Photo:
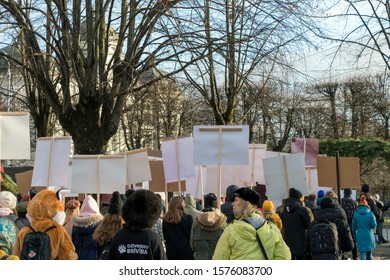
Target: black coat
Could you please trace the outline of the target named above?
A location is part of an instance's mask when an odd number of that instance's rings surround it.
[[[350,228],[342,213],[339,209],[338,205],[334,205],[334,207],[330,208],[320,209],[315,218],[316,221],[324,220],[325,219],[331,222],[335,223],[336,226],[341,249],[342,252],[347,252],[352,250],[354,246],[353,238],[352,237]],[[310,255],[310,245],[309,238],[307,238],[306,241],[305,254],[306,256]]]
[[[193,222],[192,216],[187,214],[183,213],[183,216],[178,224],[169,223],[163,220],[163,231],[165,242],[166,248],[166,252],[168,260],[193,260],[194,258],[193,252],[190,246],[190,238],[191,230]]]
[[[283,225],[284,233],[283,237],[285,241],[289,247],[292,255],[303,258],[304,257],[305,241],[306,232],[309,226],[313,220],[313,215],[310,209],[304,206],[302,202],[298,199],[294,198],[288,198],[286,202],[281,216]]]
[[[108,257],[109,260],[166,260],[166,255],[162,243],[161,238],[154,231],[150,229],[146,229],[141,231],[132,231],[127,228],[123,228],[118,231],[115,235],[112,241]]]

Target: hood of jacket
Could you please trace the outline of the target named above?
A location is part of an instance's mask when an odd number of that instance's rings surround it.
[[[187,194],[185,198],[185,206],[188,207],[186,206],[192,207],[196,209],[196,203],[195,199],[191,194]]]
[[[275,209],[273,202],[270,200],[265,200],[263,203],[262,208],[263,212],[274,213]]]
[[[302,201],[296,198],[289,197],[291,198],[287,198],[283,211],[289,213],[295,212],[298,208],[302,207],[303,205]]]
[[[370,212],[371,212],[371,211],[369,207],[370,206],[364,205],[359,205],[357,209],[357,212],[360,214],[365,215]]]
[[[226,201],[234,201],[234,192],[239,189],[239,187],[235,185],[231,185],[227,187],[226,192]]]
[[[88,217],[80,216],[73,216],[72,219],[73,226],[83,227],[86,228],[91,226],[103,220],[103,216],[100,214],[95,214],[97,215],[86,216]]]
[[[323,208],[325,209],[321,209],[317,212],[316,219],[317,220],[326,219],[330,221],[333,221],[340,218],[342,219],[344,218],[339,208]]]
[[[258,228],[262,226],[266,222],[264,218],[258,214],[251,214],[251,216],[244,219],[248,222],[246,222],[242,220],[235,220],[231,226],[234,226],[237,232],[240,237],[241,238],[245,240],[252,241],[256,240],[256,228]]]
[[[218,229],[223,228],[226,226],[226,220],[227,220],[226,216],[221,213],[217,210],[216,211],[210,212],[201,212],[197,215],[196,220],[197,224],[201,227],[200,228],[206,231],[214,231]]]

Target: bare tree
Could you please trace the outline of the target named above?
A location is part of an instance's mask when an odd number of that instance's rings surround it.
[[[168,54],[166,46],[173,41],[181,42],[184,32],[176,32],[172,24],[168,35],[159,25],[165,20],[175,22],[176,18],[170,18],[169,12],[180,0],[140,1],[134,0],[80,1],[35,0],[28,1],[0,0],[0,16],[4,26],[13,37],[7,37],[9,44],[16,42],[20,48],[22,59],[9,57],[27,72],[38,91],[44,95],[63,128],[73,137],[76,154],[99,154],[104,152],[105,145],[118,129],[122,112],[127,96],[155,82],[150,80],[148,84],[138,84],[139,75],[151,68],[150,59],[155,60],[154,66],[179,58],[188,50],[176,49],[175,55]],[[192,61],[188,60],[158,79],[167,77],[178,72]]]
[[[306,41],[305,32],[310,21],[313,30],[315,26],[305,12],[315,8],[315,1],[270,1],[206,0],[204,1],[189,1],[189,5],[199,2],[205,3],[196,5],[203,8],[191,9],[187,16],[191,21],[191,26],[182,24],[183,30],[192,29],[197,31],[197,37],[190,41],[186,41],[186,45],[193,50],[192,55],[198,57],[206,53],[204,58],[185,70],[185,77],[205,100],[208,106],[212,109],[216,124],[225,124],[238,123],[242,120],[234,117],[240,94],[245,86],[258,82],[260,75],[268,76],[277,67],[286,67],[286,57],[297,48],[297,43]]]

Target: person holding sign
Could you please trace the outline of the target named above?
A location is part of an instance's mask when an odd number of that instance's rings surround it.
[[[260,195],[255,191],[247,187],[237,189],[234,193],[236,197],[233,203],[233,210],[236,220],[225,229],[218,242],[213,256],[213,260],[287,260],[291,259],[291,254],[289,249],[284,241],[280,232],[275,224],[267,221],[262,217],[261,213],[258,209],[258,204],[260,200]]]

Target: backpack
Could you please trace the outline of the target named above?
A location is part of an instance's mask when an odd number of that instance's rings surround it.
[[[351,225],[352,223],[353,216],[356,211],[356,206],[354,202],[351,198],[342,198],[341,203],[342,201],[342,205],[341,205],[345,212],[347,217],[348,224]]]
[[[27,234],[24,239],[20,260],[50,260],[51,251],[50,248],[50,236],[46,233],[57,226],[52,226],[47,229],[43,232],[37,232],[29,226],[33,230]]]
[[[340,246],[336,224],[326,219],[322,219],[324,220],[314,221],[309,231],[309,239],[311,251],[312,260],[331,259],[335,260],[340,258]]]

